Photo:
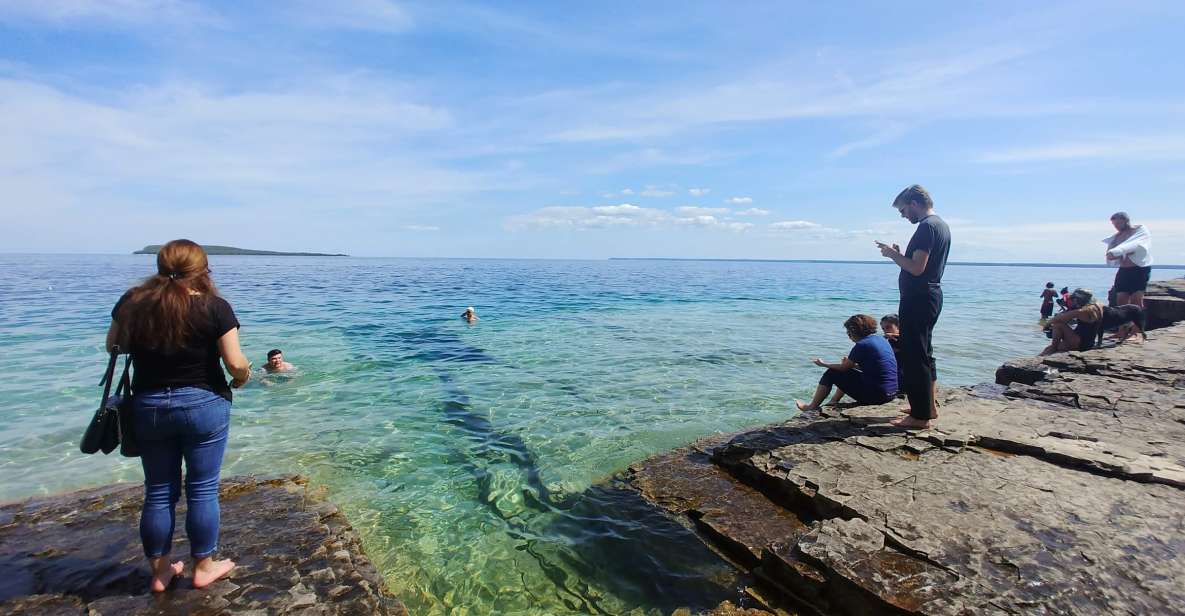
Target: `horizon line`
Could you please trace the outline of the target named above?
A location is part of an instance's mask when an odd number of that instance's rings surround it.
[[[426,259],[449,260],[508,260],[531,261],[658,261],[715,262],[795,263],[816,264],[851,264],[894,265],[889,260],[833,259],[791,259],[745,258],[681,257],[454,257],[428,256],[370,256],[348,255],[282,255],[289,258],[327,258],[331,256],[336,259]],[[1086,263],[1002,262],[977,261],[949,261],[948,265],[988,267],[1039,267],[1116,269],[1106,264]],[[134,253],[78,252],[14,252],[0,251],[0,255],[15,256],[152,256]],[[1154,269],[1185,270],[1185,264],[1153,264]],[[260,255],[242,254],[238,255],[210,255],[214,257],[246,257],[255,258],[281,255]]]

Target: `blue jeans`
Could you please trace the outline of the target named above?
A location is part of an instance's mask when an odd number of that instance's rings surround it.
[[[230,401],[212,392],[192,386],[136,392],[132,405],[135,433],[140,446],[145,479],[145,496],[140,522],[140,533],[145,554],[151,559],[170,553],[175,521],[175,506],[181,493],[181,465],[184,458],[186,470],[185,487],[187,504],[186,529],[193,558],[198,559],[211,555],[217,548],[220,522],[219,477],[229,429]]]

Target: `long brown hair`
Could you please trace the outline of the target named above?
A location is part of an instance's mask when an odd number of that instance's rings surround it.
[[[131,289],[118,314],[118,319],[121,329],[121,344],[152,350],[171,351],[181,347],[194,329],[195,309],[203,306],[206,298],[217,295],[217,291],[209,275],[207,254],[201,246],[186,238],[167,242],[157,253],[157,273]]]

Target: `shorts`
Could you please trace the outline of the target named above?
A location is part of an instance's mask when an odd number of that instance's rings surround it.
[[[1052,317],[1054,304],[1052,302],[1048,302],[1042,304],[1040,312],[1041,316],[1045,318]]]
[[[1114,288],[1117,293],[1132,293],[1145,291],[1150,278],[1151,266],[1146,266],[1142,267],[1121,267],[1117,272],[1114,284]]]

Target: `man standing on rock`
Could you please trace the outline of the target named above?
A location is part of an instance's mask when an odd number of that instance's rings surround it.
[[[950,248],[950,233],[947,224],[933,212],[933,202],[928,192],[920,185],[912,185],[901,192],[892,204],[902,216],[918,226],[903,255],[898,245],[876,242],[883,256],[891,258],[900,268],[898,283],[900,295],[898,315],[900,321],[899,354],[903,381],[901,385],[909,401],[909,416],[894,420],[893,425],[910,428],[929,428],[931,420],[938,418],[935,402],[936,367],[932,347],[932,332],[942,308],[943,299],[941,281]]]

